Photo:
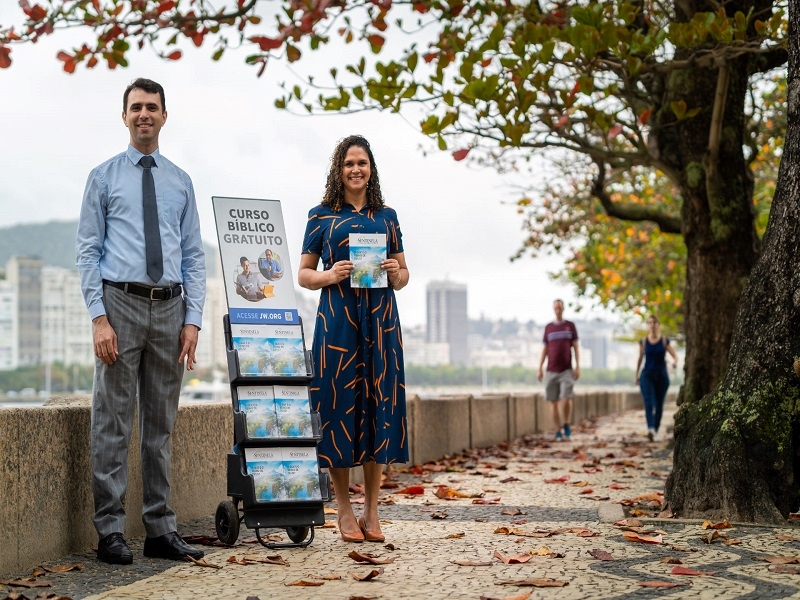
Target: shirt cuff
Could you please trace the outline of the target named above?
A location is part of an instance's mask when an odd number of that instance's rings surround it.
[[[202,329],[202,314],[198,311],[187,310],[184,321],[184,325],[195,325],[198,329]]]

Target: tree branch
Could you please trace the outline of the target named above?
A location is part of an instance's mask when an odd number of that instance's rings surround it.
[[[598,174],[593,183],[591,190],[592,195],[598,199],[606,212],[611,217],[634,222],[647,221],[652,222],[657,225],[662,232],[678,234],[682,233],[681,227],[682,223],[680,218],[644,206],[633,204],[623,204],[614,202],[604,189],[605,175],[605,164],[600,161],[594,161],[598,168]]]

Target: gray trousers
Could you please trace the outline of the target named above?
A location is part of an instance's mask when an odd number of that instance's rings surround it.
[[[106,285],[104,289],[104,303],[108,319],[117,334],[119,354],[115,363],[107,365],[96,359],[91,420],[91,451],[95,515],[93,521],[100,538],[125,530],[125,497],[128,479],[128,450],[133,423],[134,405],[138,390],[138,416],[143,494],[142,518],[147,535],[152,538],[177,530],[175,512],[169,507],[170,483],[170,437],[176,417],[182,377],[182,365],[177,362],[180,352],[180,333],[184,323],[185,301],[180,297],[165,301],[152,301]]]

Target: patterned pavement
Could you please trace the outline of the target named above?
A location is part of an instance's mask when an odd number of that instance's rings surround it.
[[[671,467],[670,437],[652,443],[646,439],[642,411],[632,411],[577,426],[570,441],[555,442],[548,436],[531,437],[506,446],[470,451],[433,464],[391,475],[382,496],[381,516],[386,543],[344,544],[337,534],[334,514],[315,534],[315,541],[307,548],[271,550],[254,543],[254,531],[243,528],[234,548],[205,547],[207,566],[147,559],[141,556],[142,540],[131,540],[135,564],[117,568],[97,562],[92,553],[71,555],[46,566],[82,564],[83,570],[40,575],[53,583],[49,588],[0,587],[0,600],[20,593],[31,600],[41,591],[61,597],[94,599],[317,599],[547,599],[711,598],[762,599],[800,598],[800,529],[791,521],[781,528],[740,524],[715,530],[698,521],[653,518],[660,512],[664,480]],[[181,534],[215,537],[213,516],[182,527]],[[671,422],[675,406],[667,407],[665,422]],[[421,496],[399,493],[416,489],[422,487]],[[282,531],[271,532],[286,540]]]

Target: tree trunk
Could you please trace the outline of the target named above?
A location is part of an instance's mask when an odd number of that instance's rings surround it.
[[[662,111],[663,127],[675,129],[662,149],[663,156],[678,176],[683,199],[682,212],[682,232],[687,249],[687,277],[684,298],[684,328],[687,342],[685,365],[686,379],[680,401],[696,401],[712,390],[721,381],[727,367],[727,350],[730,344],[735,316],[743,287],[756,260],[757,244],[752,206],[753,198],[753,179],[743,154],[745,123],[745,101],[752,67],[746,61],[741,60],[731,64],[727,70],[694,68],[675,73],[670,78]],[[675,119],[670,105],[676,101],[701,110],[696,116],[681,120]]]
[[[676,416],[674,466],[666,485],[666,499],[672,511],[680,517],[703,517],[767,523],[782,523],[788,514],[800,506],[799,472],[800,426],[800,235],[800,117],[800,46],[798,24],[799,1],[790,0],[788,127],[776,190],[759,258],[743,291],[734,327],[726,374],[720,386],[699,400],[683,402]],[[711,313],[692,315],[693,322],[713,315],[714,304],[706,304],[702,309]],[[692,381],[691,388],[698,391],[702,386]]]

